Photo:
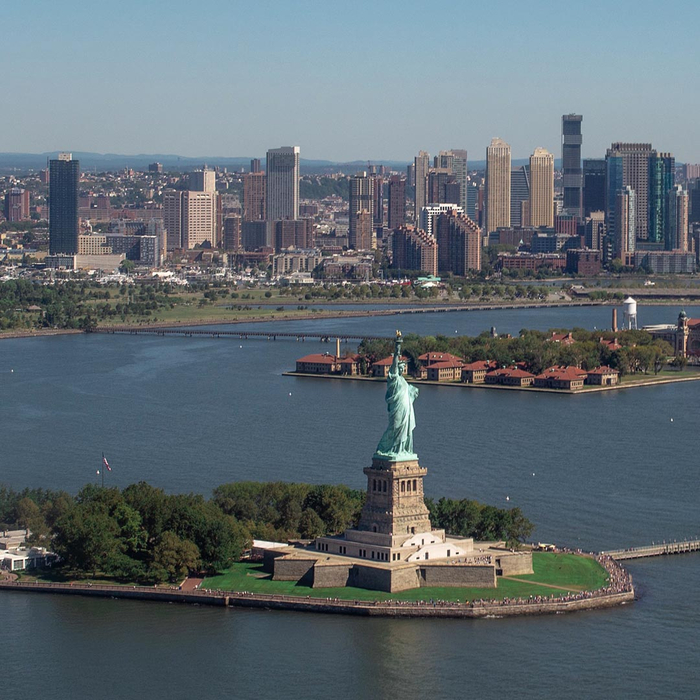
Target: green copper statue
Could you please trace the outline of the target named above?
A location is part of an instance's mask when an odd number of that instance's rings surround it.
[[[389,424],[380,441],[373,457],[398,461],[417,460],[417,456],[413,450],[413,439],[412,434],[415,427],[415,419],[413,407],[413,403],[419,392],[417,388],[408,384],[403,375],[405,364],[401,359],[402,335],[397,330],[393,360],[387,379],[387,389],[385,397],[389,414]]]

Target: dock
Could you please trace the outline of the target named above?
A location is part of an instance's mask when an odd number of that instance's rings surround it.
[[[695,539],[676,542],[666,542],[639,547],[601,552],[601,554],[606,555],[617,561],[637,559],[669,555],[690,553],[700,551],[700,539]]]

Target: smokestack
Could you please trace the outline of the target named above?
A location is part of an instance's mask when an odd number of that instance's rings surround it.
[[[612,313],[612,330],[613,332],[617,332],[618,328],[617,323],[617,308],[613,306]]]
[[[339,358],[340,358],[340,338],[336,338],[336,357]]]

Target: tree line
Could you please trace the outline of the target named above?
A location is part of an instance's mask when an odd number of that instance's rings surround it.
[[[20,528],[30,530],[29,543],[48,547],[61,557],[60,571],[67,576],[98,574],[127,582],[156,583],[181,580],[190,571],[221,572],[238,560],[254,539],[283,541],[338,534],[358,524],[366,493],[341,485],[318,485],[277,482],[236,482],[218,486],[209,500],[198,494],[169,494],[142,481],[123,488],[86,485],[74,496],[62,491],[39,489],[15,490],[0,486],[0,530]],[[451,534],[487,540],[505,540],[512,544],[527,538],[535,527],[516,507],[507,511],[473,501],[441,498],[437,501],[426,499],[434,527],[444,528]]]
[[[416,375],[420,367],[419,356],[428,352],[447,352],[462,358],[467,363],[483,360],[495,361],[499,367],[523,362],[531,373],[538,374],[553,365],[576,366],[589,371],[601,366],[611,366],[622,374],[658,372],[675,352],[668,342],[656,339],[646,331],[632,330],[613,333],[574,328],[571,332],[575,342],[570,344],[552,341],[552,333],[567,334],[568,329],[551,329],[547,332],[523,329],[517,337],[494,337],[487,331],[475,337],[422,336],[410,334],[404,336],[403,354],[408,358],[408,371]],[[358,347],[358,353],[367,366],[393,353],[393,339],[380,340],[363,340]],[[616,339],[621,348],[614,350],[600,342],[601,338],[608,341]]]

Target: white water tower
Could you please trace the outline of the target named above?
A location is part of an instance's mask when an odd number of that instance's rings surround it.
[[[637,302],[630,296],[623,301],[623,326],[625,330],[637,329]]]

